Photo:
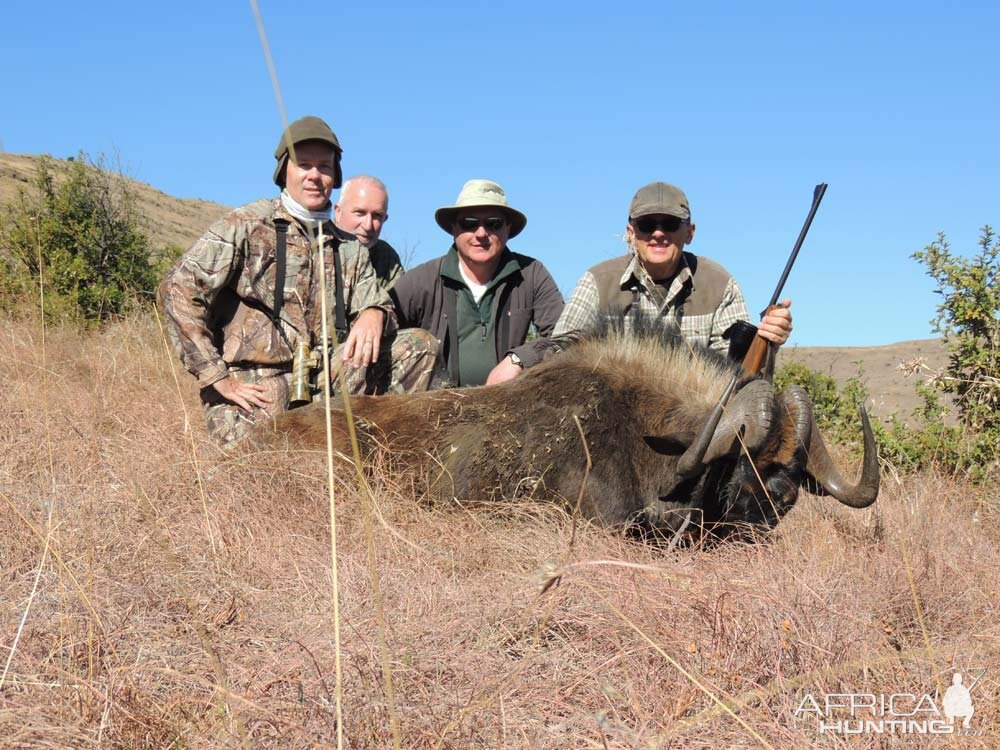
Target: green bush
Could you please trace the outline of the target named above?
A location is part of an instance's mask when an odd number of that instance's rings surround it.
[[[917,426],[911,426],[894,416],[884,424],[876,420],[872,424],[882,461],[903,474],[926,468],[950,475],[964,476],[978,482],[991,479],[995,473],[997,456],[995,438],[988,433],[970,433],[961,425],[950,424],[945,419],[949,411],[940,404],[937,391],[931,385],[921,384],[916,388],[924,398],[924,405],[916,412]],[[800,363],[791,363],[780,367],[775,376],[775,384],[779,390],[791,384],[801,385],[808,392],[812,400],[817,424],[827,439],[848,448],[856,459],[862,454],[863,438],[858,406],[868,400],[869,394],[862,381],[863,371],[839,388],[833,378],[815,371]]]
[[[0,291],[3,295],[1,304],[8,309],[22,302],[26,294],[38,299],[40,283],[44,288],[46,318],[88,321],[104,320],[124,313],[138,297],[152,295],[158,279],[151,264],[148,240],[140,229],[134,197],[125,179],[104,169],[102,161],[92,164],[81,156],[68,164],[66,176],[57,181],[51,160],[45,156],[38,159],[36,178],[28,189],[21,189],[15,200],[0,213]]]
[[[176,263],[179,258],[184,254],[186,248],[173,244],[169,244],[152,253],[150,260],[154,273],[155,279],[163,279]]]
[[[858,407],[868,399],[868,392],[861,380],[862,373],[859,366],[859,374],[849,379],[843,388],[838,388],[836,381],[831,377],[820,373],[798,362],[793,362],[779,368],[775,375],[775,386],[779,390],[793,384],[802,386],[810,395],[817,424],[829,440],[847,446],[855,453],[860,454],[863,444],[863,437]]]
[[[935,382],[943,392],[954,394],[963,423],[973,432],[989,432],[1000,434],[1000,259],[1000,240],[988,225],[981,229],[978,254],[970,258],[953,255],[944,234],[939,234],[937,240],[912,256],[926,265],[927,272],[937,283],[936,293],[944,297],[932,322],[935,331],[942,334],[949,349],[950,360],[946,373]]]
[[[988,225],[982,229],[978,253],[970,259],[953,255],[944,235],[912,257],[926,265],[928,274],[938,282],[936,291],[943,298],[932,326],[936,332],[942,333],[950,354],[947,370],[916,386],[923,403],[914,415],[917,424],[912,427],[894,416],[885,423],[873,423],[881,459],[903,473],[928,468],[950,475],[967,477],[977,482],[995,482],[1000,469],[1000,283],[1000,243]],[[779,389],[794,383],[806,388],[813,401],[817,423],[827,437],[860,453],[862,435],[856,407],[869,398],[860,372],[839,389],[832,378],[814,371],[798,362],[779,368],[774,380]],[[941,403],[941,394],[954,394],[958,419],[951,419],[950,409]]]

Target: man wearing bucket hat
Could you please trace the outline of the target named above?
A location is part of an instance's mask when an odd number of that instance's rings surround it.
[[[542,337],[550,335],[563,307],[562,298],[550,274],[539,261],[511,250],[506,243],[525,229],[526,215],[510,206],[502,186],[489,180],[475,179],[465,183],[454,205],[442,207],[435,212],[436,223],[455,240],[446,254],[406,272],[391,292],[402,325],[416,326],[430,332],[441,342],[442,356],[451,379],[457,386],[491,384],[514,378],[522,369],[535,363],[539,356],[534,346],[525,344],[530,327],[533,323]]]
[[[630,205],[626,230],[628,253],[596,265],[581,278],[556,325],[554,336],[592,329],[602,316],[614,311],[641,311],[649,316],[660,316],[673,321],[687,340],[724,351],[729,347],[728,333],[735,322],[750,320],[739,285],[722,266],[708,258],[685,251],[684,247],[693,240],[695,230],[687,197],[680,188],[663,182],[654,182],[639,189]],[[789,300],[783,300],[782,306],[764,317],[759,327],[762,336],[778,346],[786,342],[792,328]]]
[[[321,287],[326,280],[330,334],[339,346],[331,357],[331,368],[345,367],[346,385],[351,394],[426,389],[430,384],[438,343],[421,331],[399,334],[390,298],[378,283],[367,252],[355,237],[336,228],[330,217],[330,194],[342,182],[340,143],[330,127],[318,117],[305,117],[292,123],[283,133],[274,154],[277,163],[272,179],[282,191],[278,199],[257,201],[237,209],[213,225],[179,260],[160,285],[158,296],[172,342],[186,368],[198,379],[209,433],[226,448],[243,439],[254,426],[289,407],[294,357],[299,375],[296,399],[307,401],[316,389],[317,368],[322,359]]]

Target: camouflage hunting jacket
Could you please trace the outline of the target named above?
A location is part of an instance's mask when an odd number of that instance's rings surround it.
[[[373,266],[380,285],[387,290],[392,289],[404,272],[399,254],[395,250],[389,243],[379,239],[368,251]]]
[[[279,200],[264,199],[239,208],[214,224],[178,261],[159,287],[158,300],[166,319],[171,340],[182,361],[203,388],[225,378],[230,368],[290,368],[293,347],[304,337],[313,346],[321,340],[321,280],[314,270],[315,250],[311,232],[284,210]],[[386,291],[379,285],[367,251],[350,235],[335,228],[331,220],[323,224],[323,248],[330,336],[334,336],[334,252],[340,255],[346,318],[349,326],[365,308],[376,307],[386,312],[386,334],[397,328],[392,303]],[[281,312],[282,335],[269,317],[275,302],[277,236],[274,219],[287,219],[286,271]]]

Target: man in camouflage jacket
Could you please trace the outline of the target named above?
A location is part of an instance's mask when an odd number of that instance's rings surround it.
[[[301,340],[317,350],[322,343],[321,282],[316,261],[321,244],[327,297],[329,336],[335,336],[336,297],[342,298],[346,336],[330,357],[332,371],[344,366],[348,392],[355,395],[428,389],[438,349],[437,341],[424,331],[398,332],[391,299],[377,281],[368,253],[354,237],[336,228],[330,218],[330,192],[341,184],[340,145],[329,126],[317,117],[305,117],[288,126],[275,153],[277,163],[273,180],[283,190],[280,198],[255,202],[237,209],[213,225],[179,260],[159,288],[159,301],[168,324],[169,335],[185,367],[197,378],[210,434],[225,447],[234,445],[262,420],[288,408],[293,352]],[[280,301],[277,297],[279,228],[286,225],[284,280]],[[340,266],[339,296],[335,267]]]

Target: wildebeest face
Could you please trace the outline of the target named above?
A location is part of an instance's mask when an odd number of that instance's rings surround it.
[[[683,533],[689,536],[705,534],[716,539],[745,535],[754,529],[763,530],[773,527],[794,504],[798,496],[799,484],[793,477],[796,472],[786,467],[772,466],[763,470],[746,454],[719,459],[694,478],[684,479],[678,478],[636,516],[637,531],[672,536]]]
[[[702,532],[718,538],[741,536],[771,528],[795,505],[801,485],[821,494],[831,494],[845,504],[861,508],[873,502],[878,490],[877,460],[872,432],[863,408],[861,413],[865,440],[865,458],[860,481],[852,486],[842,478],[827,453],[813,416],[811,403],[802,388],[792,387],[777,395],[768,381],[756,380],[744,385],[727,405],[728,395],[724,393],[714,413],[708,416],[699,436],[677,435],[645,438],[648,445],[671,464],[672,471],[656,499],[647,505],[638,520],[647,530],[669,534]]]

